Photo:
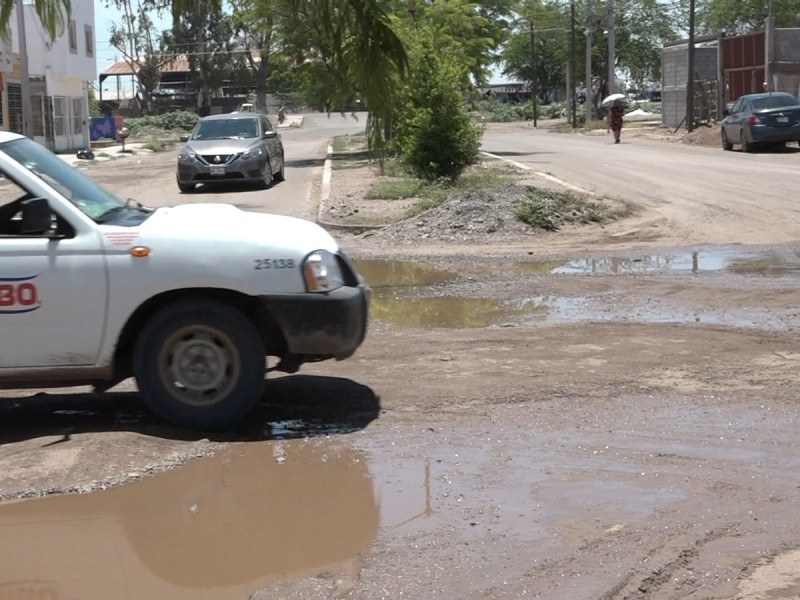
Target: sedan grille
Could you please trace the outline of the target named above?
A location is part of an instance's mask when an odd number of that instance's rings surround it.
[[[200,155],[200,159],[207,164],[212,165],[222,165],[226,164],[232,160],[236,155],[224,154],[209,154],[205,155]]]

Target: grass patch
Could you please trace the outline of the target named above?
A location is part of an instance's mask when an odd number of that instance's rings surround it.
[[[367,145],[366,138],[362,135],[348,135],[344,136],[339,136],[334,138],[331,144],[334,152],[338,152],[338,153],[350,151],[356,148],[361,149],[365,149]]]
[[[630,129],[656,128],[661,126],[659,121],[659,125],[654,125],[653,121],[624,121],[623,129],[627,128]]]
[[[366,199],[401,199],[414,197],[419,195],[421,189],[424,185],[422,181],[412,178],[404,178],[404,179],[385,181],[380,181],[372,186],[367,192],[365,196]]]
[[[141,148],[155,152],[161,152],[165,150],[173,144],[160,140],[152,140],[143,144]]]
[[[536,188],[529,188],[528,198],[519,205],[516,210],[516,217],[529,225],[549,231],[555,231],[565,224],[581,224],[602,223],[628,216],[632,213],[631,206],[624,204],[615,207],[603,200],[589,200],[569,193],[544,190]]]

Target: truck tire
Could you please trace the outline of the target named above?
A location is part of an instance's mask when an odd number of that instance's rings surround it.
[[[135,345],[133,371],[140,391],[149,407],[161,418],[176,425],[198,429],[221,429],[233,424],[245,415],[262,394],[265,380],[266,362],[263,344],[251,321],[242,313],[230,306],[214,301],[194,301],[170,305],[157,312],[146,324]]]

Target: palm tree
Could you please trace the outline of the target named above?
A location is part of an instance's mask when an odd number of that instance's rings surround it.
[[[52,40],[62,35],[69,20],[71,12],[71,0],[33,0],[34,8],[45,30]],[[9,22],[15,5],[22,5],[22,0],[0,0],[0,31],[3,37],[7,38],[9,31]]]

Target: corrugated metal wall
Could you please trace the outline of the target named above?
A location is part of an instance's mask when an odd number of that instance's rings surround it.
[[[723,70],[726,83],[725,102],[734,102],[740,95],[766,91],[765,80],[765,32],[756,32],[738,36],[722,38],[721,43],[723,62]]]

